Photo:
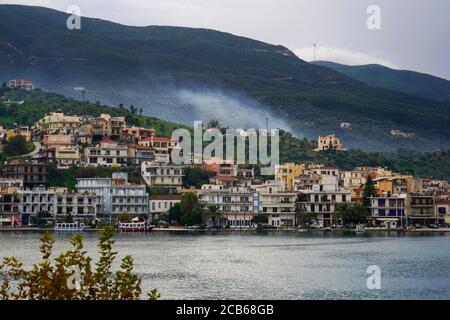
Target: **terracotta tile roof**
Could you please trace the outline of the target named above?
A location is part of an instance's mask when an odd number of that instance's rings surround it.
[[[142,139],[142,141],[147,141],[164,142],[176,142],[178,141],[167,137],[150,137],[148,138]]]
[[[173,200],[171,201],[181,200],[181,195],[152,195],[154,196],[150,196],[150,200]]]

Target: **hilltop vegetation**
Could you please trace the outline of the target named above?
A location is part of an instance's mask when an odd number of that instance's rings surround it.
[[[359,149],[352,149],[340,152],[332,151],[318,153],[313,151],[317,144],[305,138],[301,139],[295,138],[290,132],[280,131],[280,162],[318,163],[330,166],[335,166],[343,170],[350,170],[357,166],[387,166],[393,170],[422,177],[430,177],[450,179],[450,150],[428,153],[402,149],[392,153],[375,152],[371,153],[365,152]],[[102,113],[109,113],[116,116],[121,115],[125,116],[128,124],[133,124],[149,128],[155,128],[159,135],[169,137],[174,129],[181,127],[191,129],[178,124],[138,114],[138,111],[130,111],[130,108],[115,108],[95,103],[84,103],[58,94],[45,92],[38,90],[31,92],[19,90],[11,90],[3,88],[0,92],[0,125],[10,127],[15,123],[27,125],[32,125],[47,112],[61,110],[67,114],[90,115],[98,115]],[[73,189],[76,177],[89,177],[97,175],[104,177],[109,176],[114,169],[104,169],[94,170],[87,168],[85,169],[72,169],[54,172],[49,179],[49,186],[65,186]],[[23,104],[17,105],[8,105],[5,101],[12,100],[18,101],[23,99]],[[130,172],[130,178],[139,183],[140,177]],[[136,106],[133,110],[140,109]]]
[[[346,65],[325,61],[318,61],[313,64],[328,67],[355,79],[371,85],[383,88],[402,92],[421,96],[425,98],[431,99],[444,102],[450,102],[450,81],[430,75],[412,71],[404,70],[396,70],[380,65],[376,64],[353,66]]]
[[[0,125],[7,127],[12,127],[14,123],[31,126],[48,112],[60,110],[66,114],[79,115],[87,115],[98,116],[103,113],[108,113],[114,116],[125,116],[126,120],[129,125],[133,125],[156,129],[160,135],[169,136],[175,128],[184,127],[184,126],[152,117],[140,115],[139,106],[124,106],[112,107],[100,104],[98,101],[94,103],[90,102],[83,103],[74,99],[58,94],[45,92],[38,89],[32,92],[20,90],[11,90],[3,88],[0,91],[1,106],[0,111]],[[17,102],[24,101],[23,104],[7,102],[8,100]]]

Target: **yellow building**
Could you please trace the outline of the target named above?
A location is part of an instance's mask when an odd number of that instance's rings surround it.
[[[101,114],[99,117],[92,119],[92,133],[94,136],[106,138],[117,138],[121,137],[122,131],[125,126],[125,117],[122,116],[118,117],[113,117],[108,114]]]
[[[57,167],[60,169],[66,169],[71,167],[80,165],[80,161],[81,159],[79,149],[77,146],[56,146],[55,149],[55,159],[57,163]]]
[[[406,175],[402,175],[398,174],[398,175],[390,177],[377,177],[374,181],[378,190],[379,194],[401,194],[413,192],[416,192],[418,188],[417,184],[417,180],[412,176]]]
[[[275,169],[275,178],[276,180],[285,184],[287,189],[287,192],[291,192],[293,191],[294,183],[294,178],[304,173],[305,171],[305,166],[303,165],[298,165],[294,163],[284,163],[286,164],[277,165]]]
[[[333,134],[334,135],[320,136],[319,135],[318,142],[318,146],[314,151],[318,152],[326,150],[332,150],[343,151],[345,150],[339,138],[338,138]]]
[[[36,123],[36,127],[42,131],[48,132],[60,129],[70,129],[77,128],[81,125],[81,120],[79,116],[68,116],[61,112],[52,112],[47,114],[40,120]]]
[[[69,146],[74,144],[74,140],[73,135],[69,134],[67,135],[45,135],[42,140],[43,144],[45,148],[49,148],[59,146]]]
[[[24,137],[26,141],[31,141],[32,135],[32,130],[28,129],[30,128],[26,126],[22,127],[19,127],[15,129],[10,129],[6,131],[6,136],[7,140],[8,140],[16,136],[20,136]]]

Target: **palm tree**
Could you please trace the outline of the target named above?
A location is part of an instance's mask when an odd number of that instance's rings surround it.
[[[223,217],[219,211],[219,206],[217,205],[211,205],[207,207],[207,210],[205,210],[205,221],[211,220],[214,227],[217,227],[216,223],[218,220],[221,221]]]
[[[335,206],[334,215],[333,219],[342,220],[344,224],[348,219],[347,219],[350,208],[350,204],[348,203],[340,203]]]

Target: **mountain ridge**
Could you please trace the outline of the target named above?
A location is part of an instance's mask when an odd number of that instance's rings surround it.
[[[375,85],[383,88],[417,95],[434,100],[446,102],[450,102],[450,80],[442,78],[425,73],[409,70],[400,70],[394,69],[378,64],[356,65],[349,65],[341,64],[329,61],[317,61],[312,64],[328,67],[342,73],[357,80],[371,85]]]
[[[68,31],[65,25],[68,14],[40,7],[0,5],[0,42],[11,44],[16,50],[6,46],[0,47],[0,81],[15,78],[32,78],[42,89],[80,98],[73,88],[81,85],[88,88],[88,99],[112,105],[121,103],[143,107],[144,113],[156,117],[192,125],[192,121],[217,118],[230,127],[265,127],[265,117],[271,117],[271,127],[279,127],[311,139],[320,134],[337,133],[348,147],[362,147],[373,150],[392,150],[402,147],[426,150],[449,146],[450,131],[449,127],[450,103],[436,101],[372,86],[329,68],[308,63],[295,56],[288,48],[208,29],[162,26],[132,27],[98,19],[82,18],[82,30]],[[416,133],[413,139],[406,139],[390,136],[390,130]],[[350,122],[353,130],[341,130],[340,122]]]

